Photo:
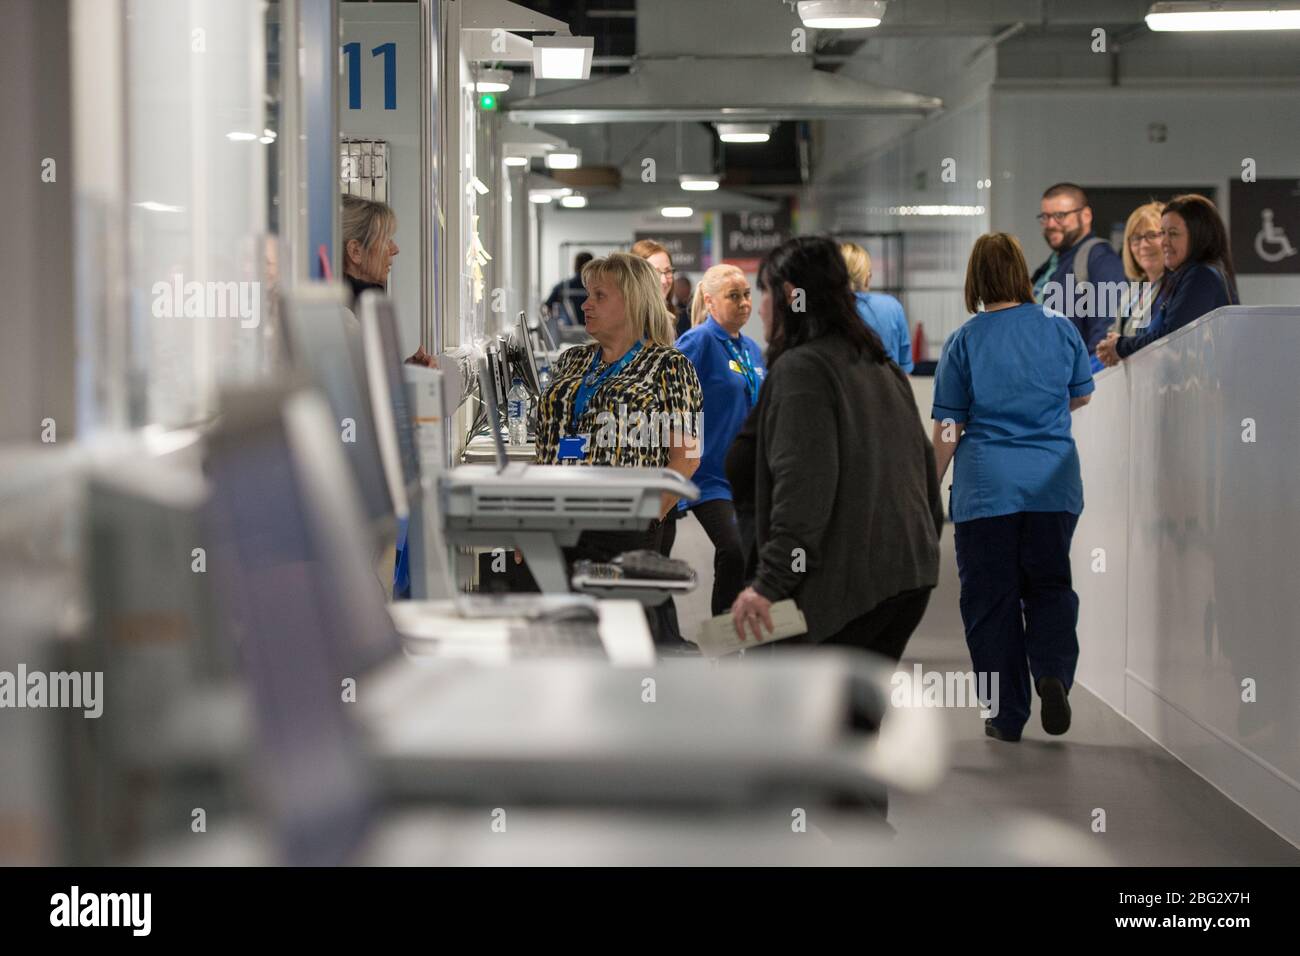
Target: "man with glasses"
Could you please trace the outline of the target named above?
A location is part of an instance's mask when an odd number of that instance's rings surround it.
[[[1035,272],[1032,278],[1036,303],[1059,309],[1078,329],[1087,349],[1094,373],[1103,367],[1096,355],[1096,348],[1113,323],[1117,296],[1102,294],[1100,283],[1126,283],[1122,261],[1106,241],[1092,234],[1093,215],[1084,190],[1074,183],[1058,183],[1048,188],[1043,195],[1037,218],[1052,254]],[[1092,287],[1091,295],[1083,291],[1090,283]]]

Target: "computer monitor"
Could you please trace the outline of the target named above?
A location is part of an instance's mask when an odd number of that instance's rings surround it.
[[[540,397],[543,390],[541,375],[531,334],[527,324],[527,312],[519,311],[515,327],[511,330],[508,348],[514,367],[518,369],[526,384],[536,396]]]
[[[377,537],[395,533],[396,506],[387,479],[371,406],[360,322],[345,308],[342,290],[334,286],[310,285],[297,288],[285,295],[282,312],[290,354],[295,365],[306,371],[325,396],[333,416],[335,441],[343,447],[361,497],[366,522]]]
[[[344,679],[356,680],[369,663],[400,651],[400,643],[383,608],[381,591],[356,548],[337,541],[361,531],[360,503],[337,443],[329,409],[315,391],[301,387],[251,390],[223,395],[223,417],[208,438],[205,467],[212,492],[204,514],[209,561],[221,622],[241,654],[258,723],[261,792],[287,863],[300,866],[343,863],[361,840],[373,806],[372,793],[360,768],[360,741],[343,705]]]
[[[506,469],[509,459],[500,426],[500,408],[496,396],[489,354],[478,361],[478,372],[481,390],[485,406],[489,432],[493,442],[497,474],[501,473]]]
[[[399,341],[395,306],[390,297],[369,289],[358,300],[358,315],[361,321],[366,372],[381,458],[395,512],[400,519],[408,516],[412,499],[419,493],[420,472],[415,441],[413,420],[407,397],[402,355]]]
[[[511,386],[508,357],[508,348],[501,338],[497,338],[485,347],[484,352],[498,410],[504,411],[507,407],[508,393]]]
[[[545,320],[535,316],[530,324],[530,329],[534,330],[535,340],[534,347],[540,351],[555,351],[558,347]]]

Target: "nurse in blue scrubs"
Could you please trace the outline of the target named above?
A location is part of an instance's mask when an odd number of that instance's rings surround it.
[[[677,516],[680,520],[689,511],[699,519],[715,548],[714,581],[711,602],[713,615],[726,614],[744,586],[745,557],[742,550],[730,488],[723,469],[727,452],[757,399],[766,370],[759,345],[740,332],[752,313],[751,289],[743,271],[732,265],[718,265],[707,270],[698,284],[692,302],[692,328],[676,340],[676,347],[692,361],[703,391],[702,458],[693,478],[701,493],[696,502],[679,502]]]
[[[988,737],[1017,742],[1030,715],[1031,685],[1039,693],[1042,724],[1047,734],[1064,734],[1070,726],[1069,694],[1078,658],[1077,624],[1078,598],[1071,586],[1070,543],[1083,503],[1080,463],[1071,431],[1071,411],[1087,403],[1094,388],[1088,352],[1078,329],[1067,319],[1036,304],[1022,250],[1015,237],[999,232],[978,238],[969,261],[965,285],[966,308],[983,307],[947,339],[936,371],[932,412],[937,473],[941,480],[956,453],[950,505],[961,589],[960,606],[968,646],[976,674],[997,675],[997,697],[985,727]]]
[[[872,271],[870,255],[857,243],[842,243],[840,249],[849,273],[858,312],[864,321],[879,337],[887,355],[906,374],[911,374],[914,368],[911,350],[910,329],[901,303],[891,295],[869,291]]]

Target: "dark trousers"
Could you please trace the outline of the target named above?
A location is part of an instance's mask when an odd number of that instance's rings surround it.
[[[672,525],[666,521],[657,531],[584,531],[575,546],[564,549],[564,556],[571,576],[574,563],[583,559],[599,562],[608,562],[623,552],[635,550],[651,550],[666,554],[663,547],[664,529]],[[693,650],[694,646],[681,637],[675,606],[671,598],[655,607],[645,608],[648,625],[656,645],[669,650]]]
[[[701,524],[715,549],[714,562],[714,580],[711,598],[711,613],[716,616],[728,612],[744,586],[745,560],[735,512],[729,499],[714,499],[693,506],[689,510]],[[667,521],[664,526],[664,555],[669,556],[676,536],[676,521]],[[684,515],[680,511],[676,513],[676,520],[681,520]]]
[[[896,663],[901,657],[912,634],[923,618],[933,589],[926,587],[903,592],[881,602],[865,614],[850,621],[840,631],[821,642],[825,646],[841,645],[864,649],[881,655]]]
[[[802,635],[774,642],[745,651],[745,655],[758,655],[768,651],[775,652],[784,650],[805,649],[810,646],[848,646],[870,651],[885,657],[895,663],[900,659],[911,636],[924,616],[933,588],[925,587],[902,592],[882,601],[870,610],[845,624],[839,631],[822,640],[809,641]]]
[[[1033,683],[1046,676],[1059,677],[1068,691],[1072,684],[1079,652],[1076,629],[1079,602],[1072,585],[1069,551],[1078,516],[1067,512],[1024,512],[955,523],[955,543],[961,589],[960,608],[971,658],[976,673],[998,674],[998,711],[992,722],[1001,729],[1019,731],[1029,718]]]

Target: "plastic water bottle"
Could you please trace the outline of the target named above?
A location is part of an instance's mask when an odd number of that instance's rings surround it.
[[[527,443],[527,421],[530,403],[528,394],[521,379],[516,377],[512,382],[507,398],[508,411],[507,411],[509,443],[513,445],[522,445]]]

